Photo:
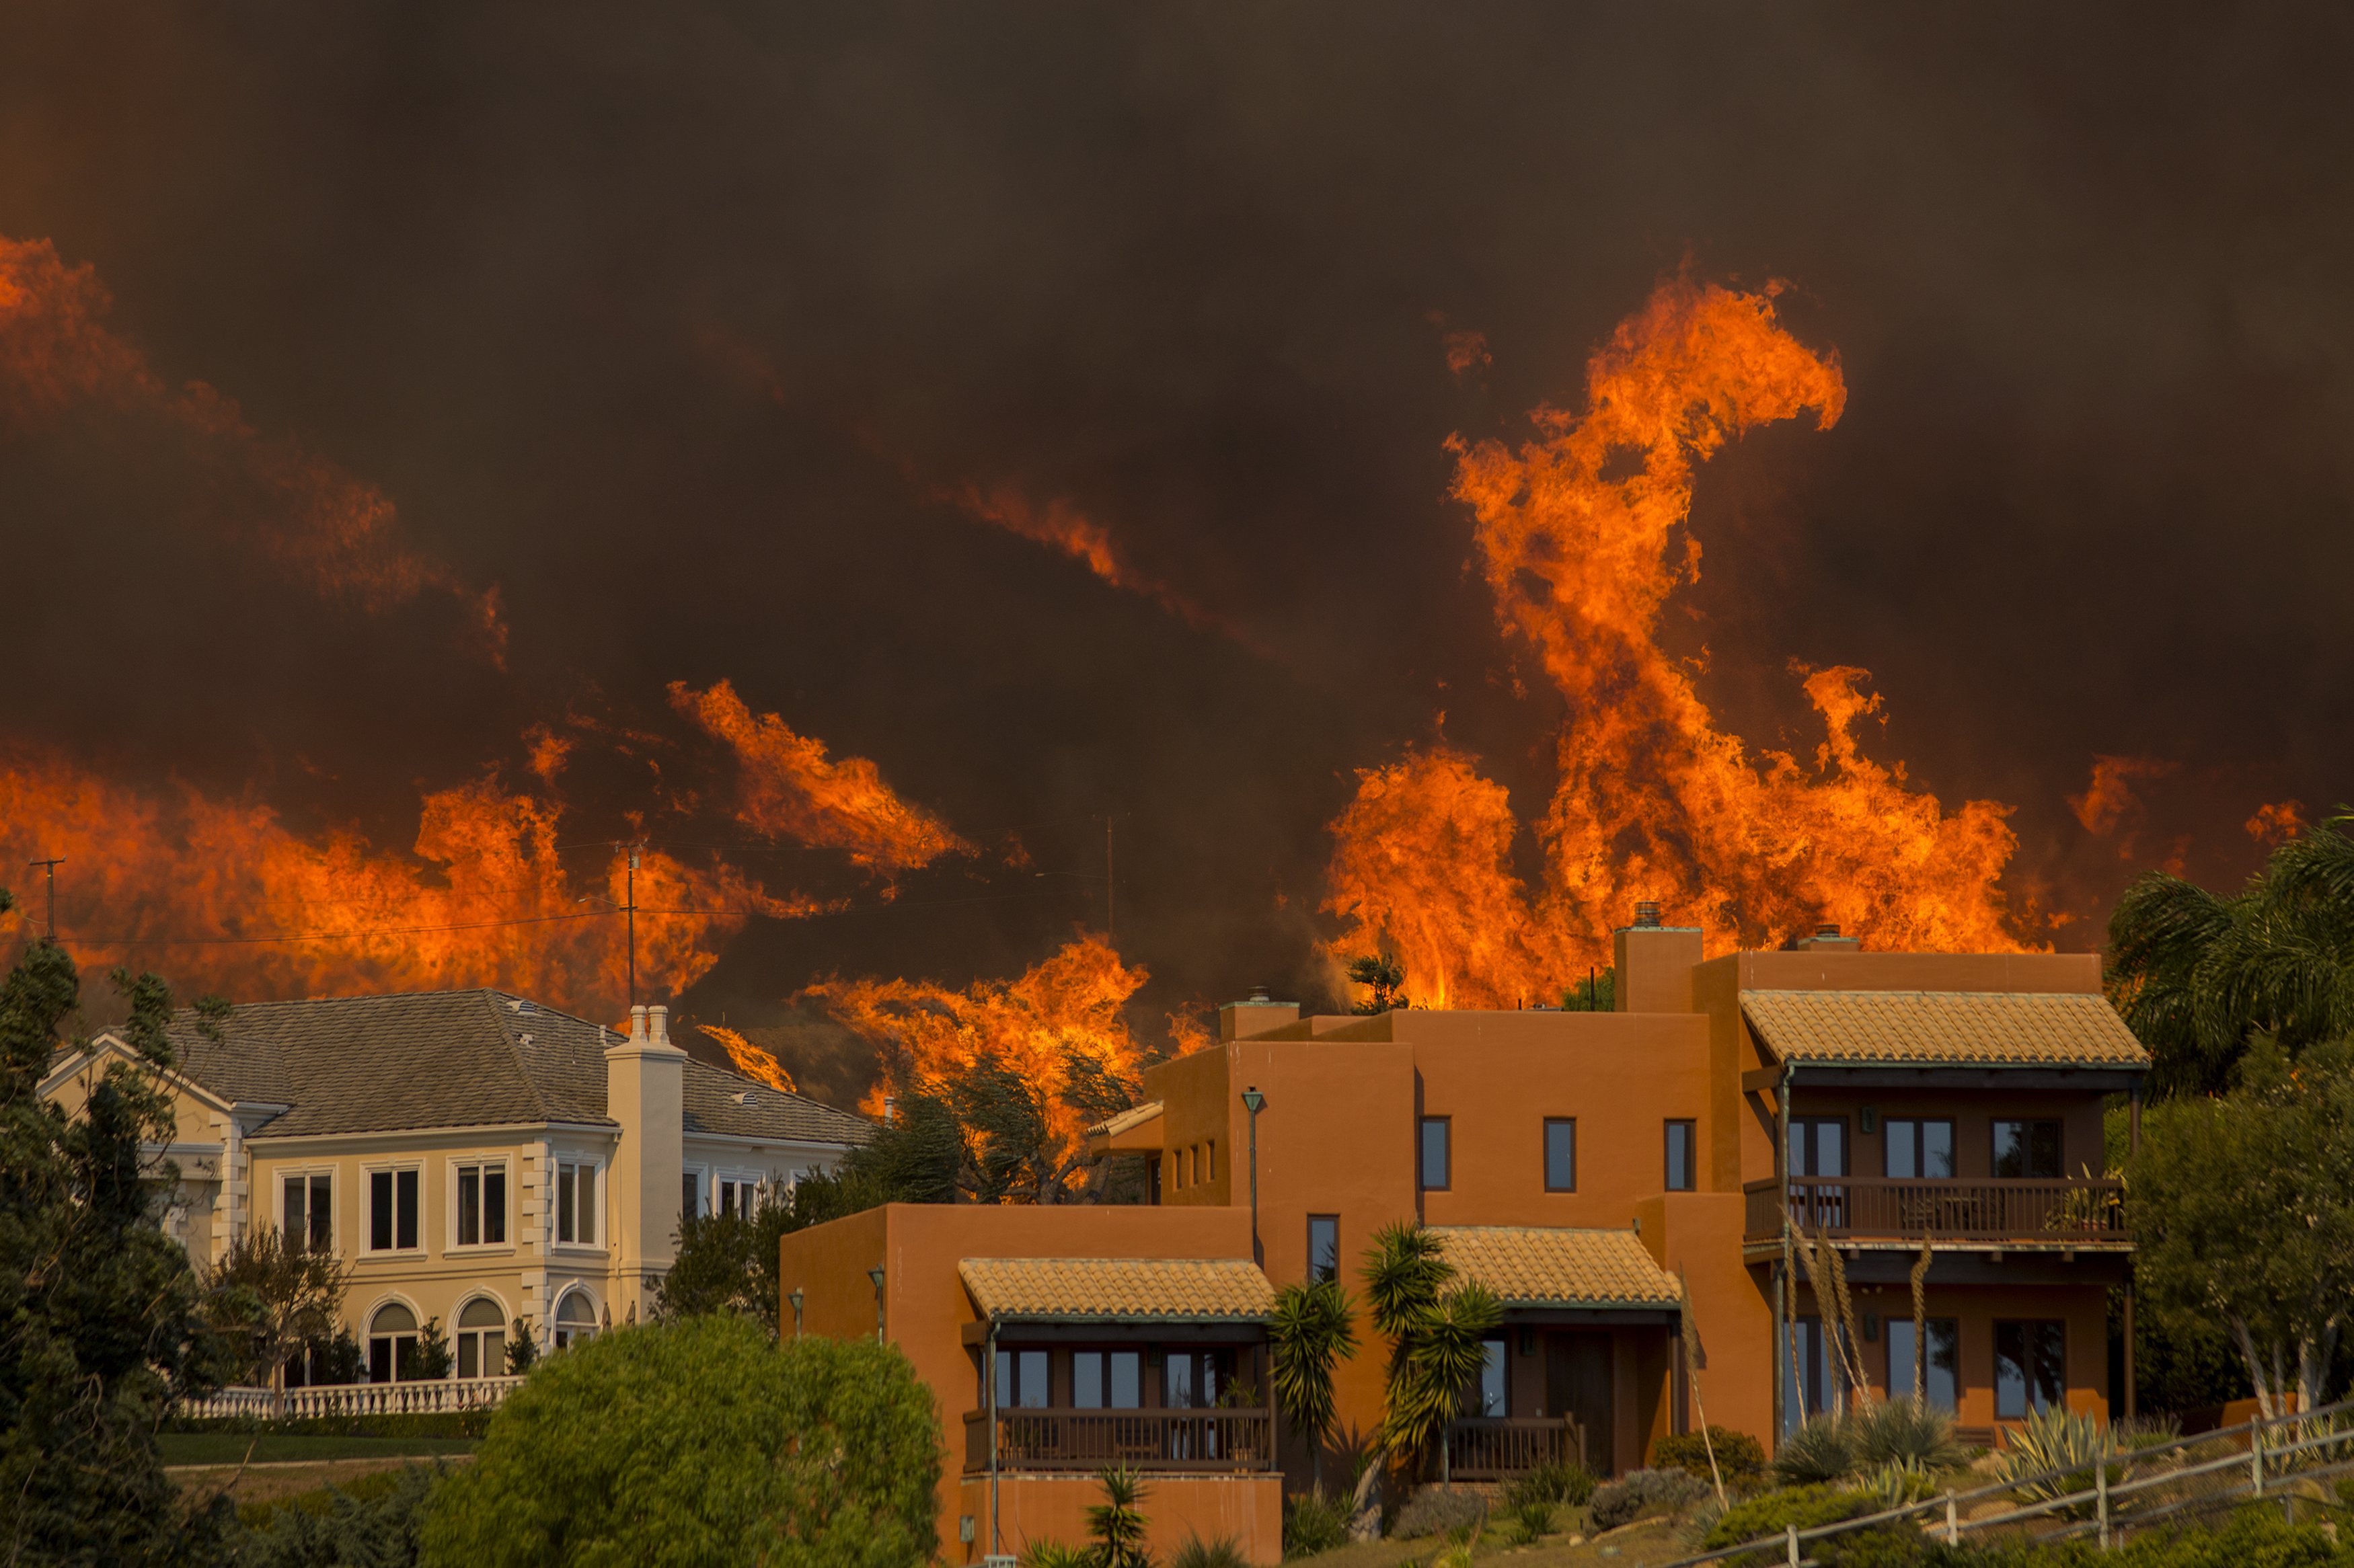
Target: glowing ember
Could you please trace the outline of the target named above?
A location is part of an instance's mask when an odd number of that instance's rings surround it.
[[[900,799],[883,780],[874,762],[854,757],[829,760],[822,742],[796,734],[774,713],[755,716],[725,680],[700,693],[679,682],[669,688],[673,706],[735,749],[741,770],[737,819],[766,836],[846,851],[854,862],[891,874],[918,868],[945,853],[971,854],[977,851],[938,817]]]
[[[493,658],[503,660],[507,637],[496,589],[470,590],[447,566],[424,558],[402,541],[397,511],[388,497],[293,441],[264,437],[245,423],[236,402],[199,381],[175,391],[154,372],[140,351],[102,324],[112,302],[90,268],[64,266],[49,241],[17,241],[0,235],[0,416],[21,429],[86,412],[101,412],[155,425],[153,444],[164,448],[193,446],[199,464],[239,493],[237,503],[206,510],[204,526],[228,532],[322,594],[380,613],[429,592],[449,593],[465,605]]]
[[[1679,281],[1663,286],[1588,362],[1585,411],[1535,410],[1537,438],[1519,447],[1457,442],[1456,495],[1471,507],[1478,554],[1503,629],[1529,642],[1571,710],[1557,747],[1558,787],[1538,829],[1545,885],[1532,895],[1511,872],[1514,822],[1502,791],[1458,753],[1437,751],[1362,774],[1358,797],[1338,820],[1328,908],[1349,921],[1336,956],[1387,948],[1405,966],[1408,994],[1420,1005],[1506,1006],[1554,999],[1592,963],[1607,962],[1611,933],[1640,899],[1658,900],[1675,922],[1704,926],[1713,948],[1766,945],[1829,919],[1877,947],[2015,950],[1997,882],[2016,844],[2002,805],[1971,800],[1954,812],[1860,750],[1852,728],[1880,705],[1850,667],[1814,671],[1803,684],[1827,731],[1809,766],[1783,752],[1746,756],[1741,738],[1720,730],[1684,666],[1659,645],[1658,615],[1674,588],[1698,575],[1699,542],[1675,536],[1690,511],[1695,465],[1753,426],[1813,410],[1826,429],[1840,418],[1846,392],[1834,358],[1808,351],[1776,323],[1771,297]]]
[[[2302,802],[2292,800],[2260,805],[2244,825],[2245,831],[2261,844],[2271,845],[2283,842],[2304,832],[2309,824],[2304,816]]]
[[[737,1072],[785,1092],[797,1092],[797,1086],[790,1074],[772,1054],[748,1040],[740,1033],[725,1026],[704,1024],[699,1026],[701,1032],[720,1044],[726,1051]]]
[[[2086,790],[2082,795],[2067,797],[2067,804],[2087,832],[2100,836],[2109,832],[2141,804],[2133,789],[2133,780],[2163,778],[2177,770],[2174,763],[2152,758],[2096,756]]]
[[[1126,964],[1106,938],[1091,934],[1072,941],[1014,981],[980,980],[963,991],[907,980],[831,981],[801,992],[876,1046],[884,1073],[861,1107],[879,1117],[885,1097],[915,1089],[936,1094],[970,1072],[985,1056],[1001,1062],[1045,1095],[1052,1135],[1067,1150],[1083,1134],[1083,1117],[1058,1102],[1069,1080],[1068,1054],[1076,1054],[1131,1083],[1148,1058],[1146,1050],[1131,1034],[1124,1015],[1124,1005],[1150,976],[1145,968]]]
[[[623,865],[614,856],[585,885],[567,875],[557,854],[560,802],[508,791],[491,778],[425,797],[413,858],[378,851],[355,833],[335,832],[313,842],[290,832],[265,803],[209,798],[189,788],[152,795],[112,784],[55,758],[18,756],[0,760],[0,864],[63,855],[69,895],[60,902],[61,936],[84,961],[126,962],[164,972],[183,997],[218,991],[237,1000],[491,985],[515,991],[595,1018],[618,1015],[626,1000]],[[775,897],[729,866],[695,867],[652,851],[636,874],[638,969],[642,991],[676,991],[710,969],[723,942],[756,914],[786,918],[816,912],[809,899]],[[15,924],[22,937],[46,912],[36,897],[21,901]]]

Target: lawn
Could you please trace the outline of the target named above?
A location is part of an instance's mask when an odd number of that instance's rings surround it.
[[[156,1438],[165,1466],[234,1466],[248,1460],[248,1446],[251,1446],[250,1464],[269,1464],[467,1455],[479,1446],[479,1438],[373,1437],[274,1434],[250,1435],[222,1433],[165,1433]]]

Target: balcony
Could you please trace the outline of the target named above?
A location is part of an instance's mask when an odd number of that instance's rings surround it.
[[[1487,1481],[1505,1479],[1553,1461],[1583,1466],[1585,1455],[1583,1434],[1572,1421],[1563,1418],[1511,1418],[1479,1417],[1457,1419],[1447,1430],[1445,1457],[1446,1473],[1449,1480]]]
[[[1916,1247],[1925,1232],[1937,1242],[2026,1250],[2125,1250],[2133,1244],[2123,1213],[2123,1182],[2091,1179],[1906,1179],[1822,1177],[1770,1179],[1746,1183],[1746,1242],[1753,1246],[1780,1240],[1785,1213],[1796,1230],[1836,1242]]]
[[[1244,1473],[1266,1471],[1273,1467],[1273,1428],[1267,1408],[1142,1409],[1000,1408],[997,1418],[997,1465],[1002,1470],[1095,1472],[1111,1465],[1142,1470]],[[991,1467],[990,1424],[986,1411],[973,1411],[965,1415],[967,1473],[986,1472]]]

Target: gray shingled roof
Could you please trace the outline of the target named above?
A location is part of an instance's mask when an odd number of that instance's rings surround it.
[[[184,1073],[231,1101],[285,1104],[292,1107],[259,1128],[259,1135],[274,1137],[541,1122],[608,1125],[604,1048],[621,1037],[602,1026],[497,991],[477,990],[247,1004],[233,1008],[216,1039],[198,1030],[193,1011],[176,1015],[170,1033]],[[869,1128],[863,1118],[691,1059],[684,1066],[684,1130],[834,1143],[862,1142]]]

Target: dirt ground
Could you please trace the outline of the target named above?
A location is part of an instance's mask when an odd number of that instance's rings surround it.
[[[1475,1550],[1475,1558],[1483,1563],[1494,1559],[1496,1568],[1550,1568],[1608,1564],[1613,1568],[1646,1568],[1677,1560],[1692,1552],[1674,1520],[1644,1520],[1592,1539],[1574,1534],[1554,1535],[1525,1547],[1510,1544],[1505,1528],[1486,1531]],[[1342,1547],[1309,1560],[1321,1568],[1400,1568],[1411,1563],[1426,1567],[1447,1548],[1444,1537],[1402,1541],[1387,1540]]]
[[[411,1465],[437,1462],[408,1457],[249,1465],[240,1469],[236,1465],[170,1467],[164,1474],[182,1491],[207,1495],[225,1489],[234,1501],[241,1504],[271,1500],[350,1482],[361,1477]],[[439,1463],[469,1463],[471,1455],[444,1456]]]

